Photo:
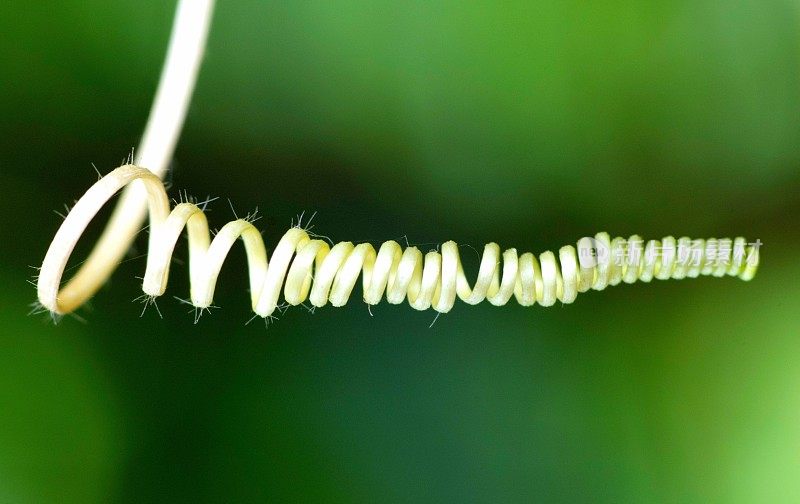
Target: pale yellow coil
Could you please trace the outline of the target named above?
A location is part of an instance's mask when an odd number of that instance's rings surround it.
[[[76,309],[95,290],[95,284],[106,279],[99,273],[81,271],[61,289],[61,278],[74,246],[100,208],[119,190],[130,183],[143,183],[147,190],[150,225],[149,247],[142,291],[153,298],[165,293],[173,249],[185,228],[189,239],[190,303],[200,309],[211,306],[218,274],[231,247],[239,238],[244,242],[248,263],[252,310],[261,317],[270,316],[282,302],[295,306],[306,301],[316,307],[347,304],[360,276],[364,302],[374,306],[384,298],[393,305],[407,301],[414,309],[448,312],[458,298],[471,305],[487,300],[494,305],[505,305],[513,296],[520,305],[571,303],[579,292],[642,280],[731,275],[748,281],[756,273],[759,257],[759,245],[748,243],[744,238],[695,240],[687,238],[643,241],[637,236],[611,239],[606,232],[579,240],[576,247],[564,246],[556,254],[547,250],[538,256],[509,249],[502,251],[495,242],[485,245],[475,283],[471,285],[465,276],[456,242],[444,242],[439,249],[425,253],[413,246],[402,247],[395,241],[386,241],[376,250],[368,243],[341,242],[332,246],[296,226],[286,231],[269,258],[261,234],[247,218],[228,222],[211,240],[207,220],[201,208],[191,203],[178,203],[172,210],[161,180],[146,169],[127,164],[109,173],[92,186],[70,211],[56,235],[43,262],[38,283],[39,302],[53,313],[62,314]]]

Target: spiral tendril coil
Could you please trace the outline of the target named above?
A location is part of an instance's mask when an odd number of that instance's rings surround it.
[[[269,258],[261,234],[249,219],[238,219],[223,225],[212,241],[204,211],[194,203],[182,202],[171,208],[162,180],[149,171],[134,165],[123,165],[98,180],[73,207],[56,234],[44,260],[37,285],[40,304],[55,314],[69,313],[84,301],[83,290],[91,288],[92,272],[80,272],[61,289],[61,279],[68,260],[80,236],[102,206],[123,187],[132,183],[145,185],[148,201],[150,229],[147,263],[142,287],[145,295],[154,299],[165,292],[171,259],[176,242],[186,228],[189,245],[190,301],[198,309],[211,307],[219,271],[233,244],[241,238],[247,254],[252,309],[258,316],[268,317],[279,307],[281,294],[290,306],[308,301],[317,308],[328,303],[340,307],[348,302],[360,275],[365,303],[373,306],[384,298],[393,305],[406,301],[417,310],[433,309],[441,313],[450,311],[457,297],[470,305],[487,300],[494,305],[505,305],[513,296],[521,306],[571,303],[579,293],[624,283],[704,275],[733,276],[749,281],[758,267],[759,247],[741,238],[695,240],[669,237],[644,242],[637,236],[612,238],[605,232],[561,248],[557,255],[552,252],[518,254],[515,248],[502,251],[495,242],[485,245],[475,283],[470,287],[460,260],[458,246],[452,240],[442,244],[440,250],[423,253],[414,246],[401,247],[396,241],[386,241],[376,250],[368,243],[339,242],[332,246],[296,225],[284,234]]]

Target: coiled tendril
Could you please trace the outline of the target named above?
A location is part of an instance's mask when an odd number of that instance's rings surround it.
[[[698,240],[666,238],[645,243],[637,236],[611,239],[607,233],[579,240],[576,247],[564,246],[555,254],[549,251],[536,256],[530,252],[519,255],[514,248],[502,252],[495,242],[485,245],[476,282],[471,286],[464,274],[457,245],[451,241],[441,244],[441,251],[422,252],[412,245],[404,248],[394,241],[384,242],[377,251],[368,243],[341,242],[331,246],[296,226],[285,232],[269,259],[260,232],[246,218],[229,222],[211,239],[205,214],[193,203],[178,203],[172,210],[162,181],[150,171],[133,165],[123,165],[97,181],[74,206],[59,229],[44,259],[38,282],[38,301],[53,313],[62,314],[76,309],[86,297],[83,290],[92,288],[92,271],[76,276],[59,291],[60,281],[69,257],[82,233],[101,207],[122,188],[131,183],[143,183],[147,192],[150,226],[149,244],[143,292],[154,298],[165,293],[173,248],[185,227],[189,240],[190,302],[199,309],[211,306],[218,274],[232,245],[241,237],[247,253],[252,310],[259,316],[268,317],[279,306],[281,291],[286,304],[297,305],[307,300],[315,307],[345,305],[361,275],[364,301],[373,306],[385,296],[388,303],[399,304],[407,300],[415,310],[432,309],[444,313],[453,307],[456,297],[471,305],[487,300],[494,305],[505,305],[513,296],[519,304],[550,306],[556,302],[571,303],[579,292],[640,280],[731,275],[748,281],[756,273],[759,252],[757,244],[748,244],[744,238]]]

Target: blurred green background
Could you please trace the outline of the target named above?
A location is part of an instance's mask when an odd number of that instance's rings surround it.
[[[89,307],[56,326],[26,313],[36,294],[26,283],[61,221],[52,211],[72,202],[95,180],[92,161],[104,172],[117,166],[139,139],[156,85],[172,19],[174,2],[93,0],[78,2],[5,2],[0,9],[0,184],[0,502],[671,502],[800,503],[800,261],[800,5],[794,0],[427,2],[350,1],[308,2],[223,1],[218,4],[207,55],[171,175],[173,191],[221,196],[209,217],[213,227],[232,219],[225,197],[244,211],[260,206],[267,243],[273,245],[298,212],[318,211],[315,230],[338,240],[408,239],[426,249],[448,239],[480,248],[489,241],[540,253],[602,230],[619,235],[761,238],[763,264],[754,282],[708,278],[619,287],[581,296],[575,304],[547,309],[459,305],[429,329],[434,313],[381,304],[369,313],[357,300],[343,309],[291,310],[270,328],[249,324],[245,255],[239,246],[223,268],[216,301],[222,307],[196,324],[172,295],[187,296],[186,266],[175,266],[160,320],[152,310],[139,319],[137,276],[144,272],[144,239]],[[103,224],[95,223],[75,257],[85,254]],[[470,276],[476,272],[474,253],[462,248]]]

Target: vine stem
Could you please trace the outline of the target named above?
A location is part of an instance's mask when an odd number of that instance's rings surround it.
[[[449,312],[457,298],[471,305],[487,300],[494,305],[505,305],[513,297],[524,306],[573,302],[578,293],[641,280],[694,278],[700,275],[729,276],[750,280],[757,271],[760,241],[748,244],[744,238],[696,240],[669,237],[644,243],[636,234],[627,239],[602,233],[579,240],[577,248],[567,244],[555,254],[547,250],[538,256],[509,249],[502,253],[497,243],[486,244],[475,284],[467,282],[456,245],[452,240],[425,254],[413,246],[402,247],[391,239],[376,249],[367,243],[342,242],[329,245],[296,225],[287,231],[273,251],[269,263],[262,238],[249,216],[227,223],[212,241],[202,207],[183,201],[172,210],[161,179],[172,157],[192,95],[208,35],[214,0],[179,0],[165,64],[137,158],[98,180],[73,207],[57,232],[44,259],[38,281],[39,304],[56,316],[69,313],[84,303],[103,285],[123,258],[149,211],[150,227],[147,267],[143,281],[144,301],[152,303],[165,292],[171,256],[177,239],[187,230],[190,255],[190,302],[200,313],[212,307],[215,284],[223,262],[232,245],[241,237],[247,251],[252,309],[258,315],[266,318],[283,305],[278,303],[282,292],[286,303],[293,306],[309,300],[314,307],[345,305],[361,275],[364,301],[369,305],[376,304],[385,296],[388,303],[397,304],[407,299],[413,308]],[[60,282],[70,255],[87,226],[106,202],[124,188],[122,196],[101,238],[74,277],[59,291]]]
[[[187,113],[205,50],[215,0],[179,0],[177,7],[165,62],[143,137],[136,153],[135,164],[146,168],[160,178],[164,175],[171,160]],[[130,247],[146,216],[147,204],[146,190],[139,181],[126,187],[104,231],[86,260],[70,281],[60,290],[57,282],[40,282],[38,296],[43,305],[57,314],[69,313],[91,298],[108,279]],[[59,256],[66,258],[71,252],[71,248],[46,257],[42,267],[43,274],[59,266]],[[43,278],[57,278],[61,276],[44,274]]]

